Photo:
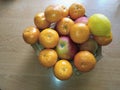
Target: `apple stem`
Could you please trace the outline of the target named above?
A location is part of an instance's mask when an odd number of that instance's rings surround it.
[[[36,43],[31,45],[35,51],[36,55],[38,56],[40,51],[45,48],[40,44],[38,42]]]

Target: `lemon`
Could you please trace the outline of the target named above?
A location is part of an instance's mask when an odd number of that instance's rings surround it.
[[[102,14],[95,14],[91,16],[90,17],[88,21],[88,25],[92,34],[98,36],[110,36],[111,28],[111,23],[109,19],[104,15]]]

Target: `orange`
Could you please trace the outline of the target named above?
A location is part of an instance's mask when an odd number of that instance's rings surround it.
[[[26,28],[23,32],[23,38],[26,43],[30,44],[34,44],[38,41],[40,32],[36,27],[30,26]]]
[[[88,51],[81,51],[77,53],[74,58],[74,64],[79,71],[83,72],[87,72],[91,70],[95,67],[96,63],[96,59],[93,54]]]
[[[48,68],[53,66],[56,62],[58,57],[56,51],[52,49],[45,49],[41,51],[40,50],[39,56],[39,60],[41,64],[45,67],[49,67]]]
[[[44,29],[50,26],[50,24],[46,19],[44,13],[39,13],[35,15],[34,20],[35,25],[40,29]]]
[[[45,16],[47,20],[48,21],[52,23],[55,22],[59,21],[63,16],[62,15],[62,10],[59,6],[55,5],[49,5],[45,10]]]
[[[65,80],[69,79],[72,75],[73,71],[72,69],[72,65],[70,64],[71,63],[66,60],[60,60],[58,61],[57,62],[54,67],[54,74],[57,78],[61,80]]]
[[[69,13],[69,9],[65,6],[63,5],[61,6],[62,10],[62,15],[63,17],[67,17]]]
[[[44,29],[43,32],[42,30],[39,36],[39,42],[46,48],[53,48],[57,45],[59,40],[59,36],[57,32],[54,30],[50,28],[46,28],[48,29]]]
[[[94,36],[94,38],[99,45],[104,46],[110,44],[112,41],[112,34],[111,32],[110,36],[106,37],[108,36]]]
[[[74,42],[79,44],[83,43],[88,40],[90,33],[89,29],[87,25],[82,23],[77,23],[73,25],[70,30],[70,36],[73,41]]]
[[[69,14],[72,19],[76,19],[80,17],[85,15],[85,8],[82,4],[78,3],[73,3],[69,8]]]
[[[59,34],[64,35],[68,35],[70,30],[71,26],[75,24],[74,23],[72,19],[65,17],[66,18],[62,18],[57,24],[57,29],[59,33]]]

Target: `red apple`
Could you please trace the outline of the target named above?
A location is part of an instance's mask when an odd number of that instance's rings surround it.
[[[72,40],[67,36],[61,36],[59,40],[59,42],[57,46],[56,45],[56,50],[59,58],[63,59],[67,59],[68,60],[72,59],[77,52],[78,49],[76,44],[72,42]]]
[[[88,18],[84,16],[82,17],[81,17],[75,20],[75,23],[82,23],[87,24],[88,22]]]

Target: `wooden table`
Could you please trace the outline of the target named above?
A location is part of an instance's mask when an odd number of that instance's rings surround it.
[[[120,90],[120,29],[120,0],[0,0],[0,90]],[[73,2],[80,2],[84,4],[86,8],[86,14],[89,16],[95,13],[101,13],[107,16],[110,20],[112,24],[113,40],[111,44],[107,46],[104,46],[102,51],[103,57],[97,64],[95,68],[95,69],[88,73],[83,74],[80,76],[72,76],[72,78],[66,81],[60,81],[55,78],[54,77],[52,73],[52,69],[47,69],[43,67],[40,65],[37,57],[32,47],[24,42],[22,37],[22,33],[24,29],[28,26],[34,26],[33,19],[35,14],[39,12],[43,12],[46,6],[50,5],[51,4],[62,4],[66,6],[70,6]]]

